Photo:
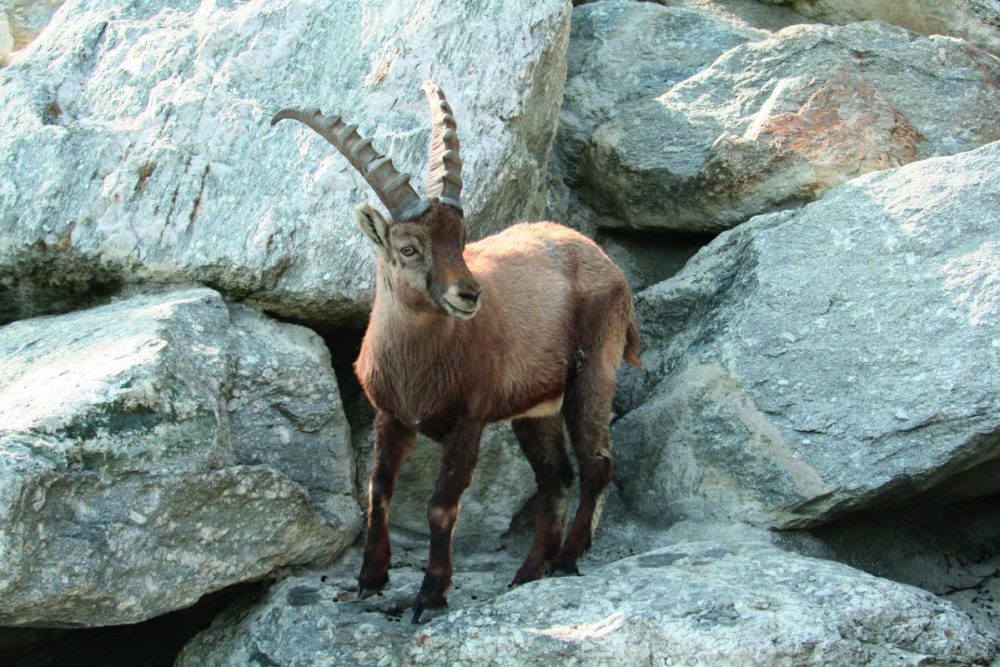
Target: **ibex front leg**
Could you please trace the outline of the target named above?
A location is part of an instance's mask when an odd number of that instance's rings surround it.
[[[460,498],[465,489],[469,486],[477,460],[480,440],[484,424],[465,422],[460,424],[450,433],[444,437],[441,464],[435,490],[428,507],[428,517],[431,533],[429,558],[422,585],[413,606],[413,623],[429,619],[447,608],[446,596],[451,584],[452,574],[451,543],[453,530],[458,518]]]
[[[394,417],[386,412],[378,411],[374,421],[374,457],[369,486],[369,507],[367,519],[367,536],[363,562],[358,581],[358,598],[366,598],[383,588],[389,580],[390,550],[388,527],[389,510],[398,469],[413,446],[415,432],[405,426]]]

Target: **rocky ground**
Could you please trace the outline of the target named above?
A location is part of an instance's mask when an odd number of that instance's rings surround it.
[[[72,0],[34,3],[0,5],[0,663],[13,665],[678,664],[995,664],[1000,654],[1000,484],[1000,232],[1000,10],[989,0],[908,3],[748,0],[469,2]],[[459,124],[468,233],[476,239],[525,218],[559,220],[593,236],[625,271],[636,299],[644,369],[621,371],[612,426],[616,475],[584,574],[507,588],[529,542],[534,480],[506,424],[491,426],[459,526],[449,613],[421,626],[408,621],[426,555],[426,504],[436,472],[437,445],[422,440],[402,472],[392,516],[394,555],[390,587],[366,601],[354,599],[373,414],[350,371],[373,294],[373,258],[349,211],[371,197],[365,182],[308,129],[266,122],[279,107],[302,104],[344,114],[422,188],[429,125],[419,83],[430,76],[445,89]]]

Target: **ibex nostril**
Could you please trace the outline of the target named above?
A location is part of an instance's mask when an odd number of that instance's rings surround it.
[[[481,293],[481,289],[478,283],[462,281],[454,287],[454,294],[459,298],[473,305],[476,304]]]

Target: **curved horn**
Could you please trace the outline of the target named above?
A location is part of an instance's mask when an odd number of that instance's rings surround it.
[[[372,140],[364,138],[357,132],[357,125],[346,125],[339,116],[333,115],[324,116],[318,108],[292,108],[280,109],[271,119],[271,126],[284,119],[293,119],[305,124],[322,136],[349,160],[351,164],[365,179],[388,210],[393,220],[402,220],[414,216],[414,211],[422,202],[409,183],[409,175],[398,171],[390,160],[371,147]]]
[[[429,100],[432,126],[430,143],[427,188],[427,198],[438,197],[443,202],[461,208],[461,191],[463,183],[461,177],[462,161],[459,155],[459,143],[456,123],[450,107],[441,89],[434,83],[428,80],[423,83],[422,88]]]

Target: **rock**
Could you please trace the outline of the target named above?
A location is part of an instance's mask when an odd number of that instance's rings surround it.
[[[6,65],[10,53],[13,49],[13,38],[10,32],[10,27],[5,13],[0,12],[0,66]]]
[[[49,22],[53,13],[62,5],[64,0],[5,0],[4,4],[0,9],[10,37],[10,46],[5,53],[22,49],[35,39]]]
[[[652,99],[711,64],[722,53],[746,41],[763,39],[767,35],[765,31],[736,27],[720,19],[690,8],[665,6],[631,0],[603,0],[576,7],[573,12],[567,62],[567,80],[556,143],[556,157],[563,161],[566,177],[574,182],[579,153],[596,127],[642,103]]]
[[[341,562],[328,569],[304,573],[284,579],[263,594],[235,603],[218,617],[209,628],[191,640],[178,657],[175,666],[270,664],[291,665],[403,665],[402,655],[407,646],[415,641],[419,627],[411,624],[409,611],[423,575],[418,565],[426,561],[426,544],[411,552],[393,544],[393,566],[388,587],[381,594],[356,602],[353,590],[361,560],[360,548],[350,550]],[[448,597],[451,610],[473,607],[481,601],[505,592],[516,567],[503,552],[495,552],[489,556],[478,556],[472,564],[462,556],[454,588]]]
[[[962,502],[944,503],[939,496],[931,495],[897,508],[882,508],[877,512],[853,515],[809,531],[813,539],[822,545],[816,555],[848,564],[878,576],[920,587],[951,602],[970,615],[980,628],[997,636],[1000,622],[1000,506],[997,497],[981,498]],[[791,544],[799,535],[786,535]],[[805,548],[813,546],[810,541],[805,541]]]
[[[851,177],[933,156],[954,154],[1000,138],[1000,59],[958,40],[944,37],[923,38],[897,27],[874,22],[835,27],[816,25],[788,27],[762,42],[741,45],[727,52],[707,69],[633,111],[614,118],[596,130],[581,157],[581,196],[601,213],[627,227],[709,232],[727,229],[757,214],[810,202]]]
[[[480,454],[471,485],[462,496],[460,516],[455,532],[456,539],[470,538],[480,544],[485,540],[494,545],[510,527],[511,522],[535,493],[536,485],[532,469],[520,449],[508,422],[488,425],[481,440]],[[423,436],[418,436],[416,444],[399,471],[390,514],[390,525],[424,536],[429,536],[427,509],[437,478],[440,465],[441,446]],[[371,469],[372,450],[371,425],[366,423],[364,437],[356,454],[358,460],[365,462],[360,468],[364,473],[360,497],[367,503],[367,471]]]
[[[675,275],[711,238],[703,235],[675,234],[639,234],[619,233],[613,230],[603,230],[597,234],[595,239],[609,256],[622,270],[625,274],[633,294]]]
[[[322,365],[325,350],[319,338],[297,326],[274,323],[237,305],[231,311],[216,292],[203,287],[136,297],[72,314],[25,320],[0,328],[0,523],[0,625],[67,627],[132,623],[190,605],[207,592],[265,576],[282,566],[325,561],[356,537],[361,517],[352,492],[351,454],[332,370]]]
[[[350,209],[361,200],[375,201],[364,181],[328,143],[304,126],[288,123],[271,128],[268,121],[277,109],[291,105],[317,106],[346,114],[423,189],[430,116],[419,83],[430,76],[444,88],[454,109],[463,143],[464,203],[473,237],[542,213],[548,158],[562,95],[570,6],[561,0],[544,0],[527,6],[513,0],[370,5],[340,1],[215,4],[69,0],[41,35],[0,77],[0,322],[77,307],[90,294],[116,291],[120,284],[198,281],[233,297],[256,302],[271,312],[325,327],[354,326],[362,322],[373,291],[373,252],[353,223]]]
[[[352,492],[355,473],[350,431],[343,410],[336,380],[330,366],[330,355],[322,340],[312,331],[303,327],[277,322],[247,307],[233,304],[229,307],[231,319],[230,340],[233,363],[231,395],[227,402],[230,436],[236,461],[250,465],[267,465],[278,470],[306,489],[314,501],[335,517],[346,509],[354,512],[355,496]]]
[[[867,575],[842,564],[795,555],[761,542],[688,542],[617,561],[588,576],[544,579],[480,603],[471,602],[419,628],[393,619],[405,601],[339,602],[336,583],[307,577],[285,580],[260,599],[229,610],[186,647],[176,665],[308,664],[459,665],[642,664],[791,664],[795,665],[935,663],[960,664],[987,663],[996,653],[995,641],[979,632],[963,612],[925,591]]]
[[[645,374],[623,374],[617,409],[627,414],[614,425],[616,479],[628,505],[660,524],[682,517],[732,519],[779,527],[816,525],[848,511],[885,506],[935,487],[951,501],[998,492],[996,466],[1000,464],[1000,399],[994,383],[1000,368],[998,264],[1000,241],[995,222],[1000,196],[1000,141],[953,157],[931,159],[853,180],[799,211],[764,215],[721,235],[692,259],[680,274],[637,295]]]
[[[855,0],[763,0],[763,2],[788,6],[809,17],[831,23],[845,23],[874,19],[901,26],[926,35],[939,34],[960,37],[979,47],[1000,55],[1000,6],[993,0],[921,0],[902,2],[887,0],[866,0],[862,2]]]

